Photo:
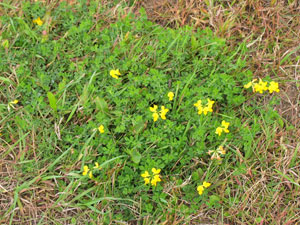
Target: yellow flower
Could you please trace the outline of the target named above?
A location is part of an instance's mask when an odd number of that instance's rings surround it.
[[[89,170],[88,166],[84,166],[82,175],[84,175],[84,176],[88,174]]]
[[[160,173],[161,169],[152,168],[152,175],[150,175],[148,171],[146,171],[140,175],[144,178],[145,184],[145,185],[149,184],[150,182],[152,186],[156,186],[158,184],[156,183],[161,181],[159,173]]]
[[[229,133],[228,126],[229,128],[230,123],[225,121],[224,119],[221,124],[221,127],[217,127],[216,130],[216,132],[214,132],[220,136],[222,133],[222,132]]]
[[[202,195],[205,188],[209,188],[207,187],[211,186],[211,183],[209,183],[205,181],[204,181],[202,185],[199,185],[197,188],[197,192],[198,190],[199,195]]]
[[[216,130],[216,132],[214,132],[220,136],[222,134],[223,130],[223,128],[221,127],[217,127]]]
[[[207,188],[212,185],[210,184],[212,183],[209,183],[205,181],[204,180],[203,185],[206,189]]]
[[[159,183],[161,180],[159,176],[160,175],[154,175],[153,179],[151,181],[151,185],[156,186],[158,181]]]
[[[207,102],[207,106],[208,108],[212,108],[212,107],[215,102],[216,101],[211,101],[208,97]]]
[[[170,110],[168,109],[163,106],[161,106],[161,108],[160,115],[163,120],[166,120],[166,113]]]
[[[204,189],[203,185],[201,185],[197,187],[197,190],[200,196],[201,194],[202,196]]]
[[[264,91],[268,90],[267,86],[267,82],[263,82],[260,78],[259,80],[259,83],[254,84],[254,92],[258,92],[262,94]]]
[[[158,107],[157,105],[153,105],[153,107],[150,107],[150,111],[152,112],[156,112]]]
[[[159,116],[160,115],[156,112],[152,114],[154,122],[156,122],[158,120]]]
[[[155,175],[159,174],[161,171],[161,169],[158,169],[152,168],[152,173]]]
[[[33,23],[37,24],[38,26],[42,26],[43,24],[43,22],[40,18],[39,16],[38,18],[33,20]]]
[[[10,102],[10,104],[17,104],[19,101],[15,99],[15,100]]]
[[[253,88],[254,83],[258,80],[257,79],[253,79],[255,80],[251,81],[245,85],[244,86],[245,89],[247,89],[251,87]]]
[[[150,107],[150,111],[154,113],[152,114],[154,122],[156,122],[158,120],[159,116],[159,113],[158,115],[157,110],[158,106],[157,105],[153,105],[153,107]]]
[[[158,110],[158,106],[157,105],[153,105],[153,107],[150,107],[150,111],[154,113],[152,114],[154,122],[156,122],[158,120],[159,116],[160,115],[163,120],[167,119],[166,118],[166,113],[170,110],[168,109],[163,106],[161,106],[161,110],[159,114],[158,115],[157,108]]]
[[[174,96],[174,93],[172,92],[170,92],[168,93],[169,101],[172,101]]]
[[[98,128],[98,129],[100,133],[104,133],[104,126],[102,125],[101,124]]]
[[[89,174],[89,178],[91,178],[92,180],[93,176],[92,171],[90,171]]]
[[[146,171],[142,174],[140,175],[145,178],[150,176],[149,172],[147,171]]]
[[[118,76],[122,75],[121,74],[119,70],[119,69],[115,70],[110,70],[110,74],[113,78],[118,79],[120,78]]]
[[[222,123],[223,130],[225,133],[229,133],[228,126],[229,128],[230,123],[223,120]]]
[[[150,178],[144,178],[145,184],[146,185],[150,183]]]
[[[101,169],[101,167],[100,167],[98,162],[95,162],[95,164],[94,168],[97,169]]]
[[[275,90],[275,92],[279,92],[280,91],[278,86],[279,86],[277,82],[271,81],[269,87],[268,86],[269,93],[273,93]]]
[[[193,105],[198,108],[202,108],[202,102],[203,101],[199,100]]]
[[[207,115],[208,112],[213,112],[213,111],[212,107],[215,101],[211,101],[208,97],[207,99],[207,103],[205,107],[203,109],[202,102],[203,101],[199,100],[194,104],[195,108],[196,106],[198,110],[198,114],[201,115],[203,113],[205,115]]]

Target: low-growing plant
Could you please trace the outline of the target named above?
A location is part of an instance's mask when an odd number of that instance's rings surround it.
[[[58,179],[57,193],[66,192],[66,196],[58,200],[80,208],[89,208],[94,215],[102,215],[104,223],[110,220],[143,220],[146,216],[163,222],[168,215],[181,214],[188,220],[189,216],[197,213],[200,205],[217,209],[226,206],[230,195],[230,189],[225,178],[218,177],[218,172],[229,168],[237,174],[245,173],[245,164],[239,157],[247,159],[255,153],[256,140],[263,131],[258,122],[262,118],[268,124],[280,119],[277,113],[259,103],[263,95],[274,96],[279,89],[276,82],[270,80],[269,86],[261,80],[256,84],[251,72],[245,68],[247,47],[244,42],[234,51],[228,51],[226,40],[215,36],[210,29],[196,30],[188,26],[176,30],[159,26],[147,20],[144,10],[140,11],[140,17],[130,13],[108,26],[95,17],[97,3],[92,1],[89,7],[82,2],[75,11],[63,3],[50,12],[40,3],[23,2],[23,17],[1,16],[1,24],[9,24],[1,34],[5,51],[1,51],[1,69],[6,88],[2,88],[0,97],[3,101],[1,109],[2,139],[9,143],[13,140],[22,140],[23,136],[34,130],[37,134],[35,156],[37,160],[30,164],[24,163],[32,158],[32,151],[22,154],[20,169],[48,179]],[[253,95],[245,89],[251,87],[255,90]],[[43,173],[36,169],[44,168]]]

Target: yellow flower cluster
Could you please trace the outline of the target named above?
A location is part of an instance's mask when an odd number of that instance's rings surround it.
[[[140,175],[144,178],[145,184],[146,185],[150,183],[151,183],[152,186],[156,186],[158,184],[156,183],[161,181],[160,176],[161,169],[152,168],[152,175],[150,175],[148,171],[146,171]]]
[[[259,92],[261,94],[265,91],[269,90],[269,93],[277,92],[281,91],[279,90],[279,86],[277,82],[271,81],[268,87],[268,82],[265,82],[260,79],[259,78],[259,82],[257,82],[257,79],[253,79],[255,80],[251,81],[245,85],[244,84],[244,88],[248,89],[248,88],[252,87],[253,92]]]
[[[222,132],[229,133],[228,126],[229,128],[230,123],[225,121],[224,119],[221,124],[221,127],[217,127],[216,132],[214,132],[220,136],[222,133]]]
[[[88,176],[91,180],[93,177],[93,173],[91,169],[86,165],[83,167],[83,170],[82,175],[84,176],[88,175]],[[99,162],[95,162],[95,167],[94,165],[93,169],[98,169],[100,170],[101,168],[98,163]]]
[[[207,187],[211,186],[211,183],[209,183],[205,181],[204,181],[202,185],[199,185],[197,188],[197,192],[198,190],[199,195],[202,195],[205,188],[209,188]]]
[[[197,108],[198,112],[198,113],[200,116],[203,112],[204,115],[207,115],[208,112],[213,112],[213,111],[212,107],[215,101],[211,101],[208,97],[207,102],[207,103],[205,107],[202,106],[202,102],[203,101],[199,100],[193,105]]]
[[[119,69],[115,70],[110,70],[110,76],[111,76],[116,79],[119,79],[119,77],[121,74],[119,70]]]
[[[170,109],[168,109],[163,106],[161,106],[161,111],[160,109],[159,114],[157,111],[158,107],[157,105],[153,105],[153,107],[150,107],[150,111],[154,114],[152,114],[154,122],[156,122],[158,119],[160,114],[161,118],[161,119],[166,120],[166,115],[169,110]]]
[[[38,26],[42,26],[43,24],[43,22],[40,18],[39,16],[38,18],[33,20],[33,23],[37,24]]]
[[[221,155],[225,155],[226,153],[225,148],[224,150],[223,146],[219,146],[216,150],[210,150],[209,149],[208,154],[211,155],[211,160],[218,159],[216,160],[221,160],[220,154]]]

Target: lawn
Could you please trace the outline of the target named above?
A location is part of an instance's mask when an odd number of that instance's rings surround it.
[[[300,16],[297,1],[172,1],[35,1],[15,1],[7,0],[0,3],[0,168],[0,224],[291,224],[300,224],[300,140],[299,88]]]

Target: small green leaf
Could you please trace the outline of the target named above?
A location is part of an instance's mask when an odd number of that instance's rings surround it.
[[[56,112],[57,112],[57,102],[55,97],[53,93],[52,92],[48,92],[47,95],[50,105],[51,108]]]
[[[132,152],[131,150],[130,156],[131,154],[131,158],[134,163],[139,164],[139,163],[141,159],[141,155],[138,151],[134,150]]]
[[[102,98],[96,97],[95,101],[97,109],[102,112],[104,112],[102,113],[108,112],[108,105],[106,101]]]

